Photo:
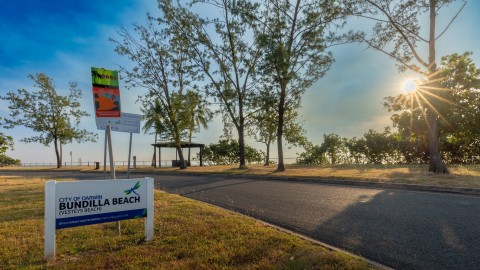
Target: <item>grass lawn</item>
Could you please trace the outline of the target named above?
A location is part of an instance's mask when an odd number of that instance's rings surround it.
[[[181,269],[372,269],[366,262],[339,252],[329,250],[305,240],[282,232],[247,217],[206,204],[175,195],[155,191],[155,241],[144,243],[143,220],[134,220],[122,221],[122,235],[116,235],[115,223],[102,224],[58,230],[56,250],[57,260],[53,262],[44,262],[43,257],[44,179],[9,176],[0,176],[0,269],[7,269]]]
[[[256,175],[278,177],[285,177],[289,178],[302,177],[322,181],[322,179],[343,179],[384,183],[390,183],[411,184],[435,186],[448,187],[456,187],[480,189],[480,165],[448,165],[451,174],[443,175],[432,174],[428,172],[428,165],[424,164],[405,165],[300,165],[286,164],[286,172],[276,172],[276,166],[249,165],[246,169],[239,169],[238,165],[220,166],[189,167],[185,171],[177,168],[166,167],[162,168],[142,167],[132,170],[141,173],[176,173],[211,174]],[[88,167],[84,166],[82,167],[66,167],[59,169],[48,167],[6,167],[0,168],[0,170],[64,170],[95,171],[92,166]],[[120,166],[115,169],[120,172],[126,172],[126,167]],[[100,173],[104,167],[100,167]]]
[[[395,183],[408,184],[429,185],[447,187],[454,187],[473,188],[480,189],[480,165],[449,165],[450,174],[446,175],[439,175],[428,173],[428,165],[286,165],[286,172],[275,172],[276,166],[249,165],[246,169],[238,169],[238,166],[218,166],[190,167],[184,171],[177,168],[159,168],[143,167],[136,170],[139,172],[167,172],[200,173],[237,174],[295,178],[293,177],[304,177],[320,181],[323,179],[343,179],[384,183]]]

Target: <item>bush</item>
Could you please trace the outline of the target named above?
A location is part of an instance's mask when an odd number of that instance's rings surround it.
[[[0,167],[9,166],[19,166],[21,164],[20,160],[16,159],[14,159],[3,154],[1,154],[0,157]]]
[[[208,164],[215,165],[225,165],[238,164],[240,161],[240,148],[238,142],[234,140],[221,140],[215,144],[211,144],[205,147],[203,153],[203,157],[204,161]],[[263,161],[263,153],[251,147],[246,145],[245,148],[245,158],[247,163],[259,163]]]

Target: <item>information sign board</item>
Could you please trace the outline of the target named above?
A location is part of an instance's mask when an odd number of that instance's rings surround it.
[[[117,118],[121,117],[121,111],[120,92],[119,87],[118,72],[116,71],[99,68],[91,67],[92,83],[92,88],[96,118]]]
[[[47,181],[45,188],[45,258],[54,258],[55,254],[55,230],[59,229],[137,218],[146,218],[145,225],[145,232],[146,240],[149,241],[153,239],[153,178],[139,178],[137,179],[113,180],[87,180],[71,182],[65,182]]]
[[[105,130],[108,124],[111,126],[111,130],[114,131],[132,133],[140,133],[141,115],[137,114],[125,113],[121,112],[121,118],[110,119],[106,118],[96,118],[96,125],[99,130]]]

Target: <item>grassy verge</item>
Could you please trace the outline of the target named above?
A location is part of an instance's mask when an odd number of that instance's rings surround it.
[[[71,269],[367,269],[371,268],[365,262],[338,252],[331,251],[302,239],[281,232],[249,218],[209,205],[178,196],[155,191],[155,240],[148,243],[144,242],[143,220],[122,221],[122,235],[116,235],[114,223],[102,224],[66,229],[57,231],[57,261],[48,263],[43,260],[43,221],[44,179],[0,176],[0,264],[2,269],[42,269],[46,268]]]
[[[191,167],[186,170],[180,170],[177,168],[156,168],[144,167],[136,170],[139,172],[172,172],[193,173],[243,174],[248,175],[258,175],[280,177],[304,177],[321,180],[324,179],[343,179],[384,183],[391,183],[429,185],[447,187],[459,187],[480,189],[480,165],[449,165],[450,174],[446,175],[429,174],[428,169],[428,165],[339,165],[319,166],[309,165],[305,166],[299,165],[287,165],[285,172],[275,172],[276,166],[271,166],[267,167],[259,165],[252,165],[245,169],[238,169],[238,166]]]
[[[276,166],[274,165],[267,167],[259,165],[251,165],[244,169],[238,169],[238,165],[223,166],[190,167],[184,171],[177,168],[163,168],[141,167],[131,171],[142,173],[197,173],[208,174],[213,173],[217,174],[250,175],[255,175],[293,178],[298,177],[306,177],[320,181],[323,179],[343,179],[384,183],[391,183],[429,185],[445,187],[456,187],[480,189],[480,165],[448,165],[451,174],[443,175],[430,174],[428,171],[428,165],[420,164],[422,165],[286,165],[286,172],[276,172]],[[33,168],[13,167],[5,167],[0,169],[13,171],[18,170],[27,171],[32,170],[59,171],[66,170],[89,171],[95,171],[92,166],[88,167],[66,167],[59,169],[48,167]],[[127,171],[125,167],[116,167],[116,171],[123,172]],[[96,170],[101,172],[103,168]]]

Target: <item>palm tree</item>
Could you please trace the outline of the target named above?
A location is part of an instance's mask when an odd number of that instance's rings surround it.
[[[143,128],[144,133],[146,134],[153,129],[155,136],[155,143],[157,143],[157,139],[159,135],[161,136],[165,131],[164,121],[166,120],[162,118],[163,112],[159,98],[154,100],[147,103],[149,104],[141,109],[143,114],[142,118],[145,122]],[[156,147],[154,147],[154,151],[152,161],[152,166],[156,168]]]
[[[204,101],[202,101],[202,97],[196,92],[188,91],[185,97],[186,106],[187,110],[186,112],[189,118],[188,133],[189,145],[192,141],[192,137],[194,132],[199,132],[201,127],[207,130],[208,126],[207,124],[213,117],[213,113],[206,105]],[[190,164],[191,154],[191,150],[189,146],[188,157],[188,164]]]

